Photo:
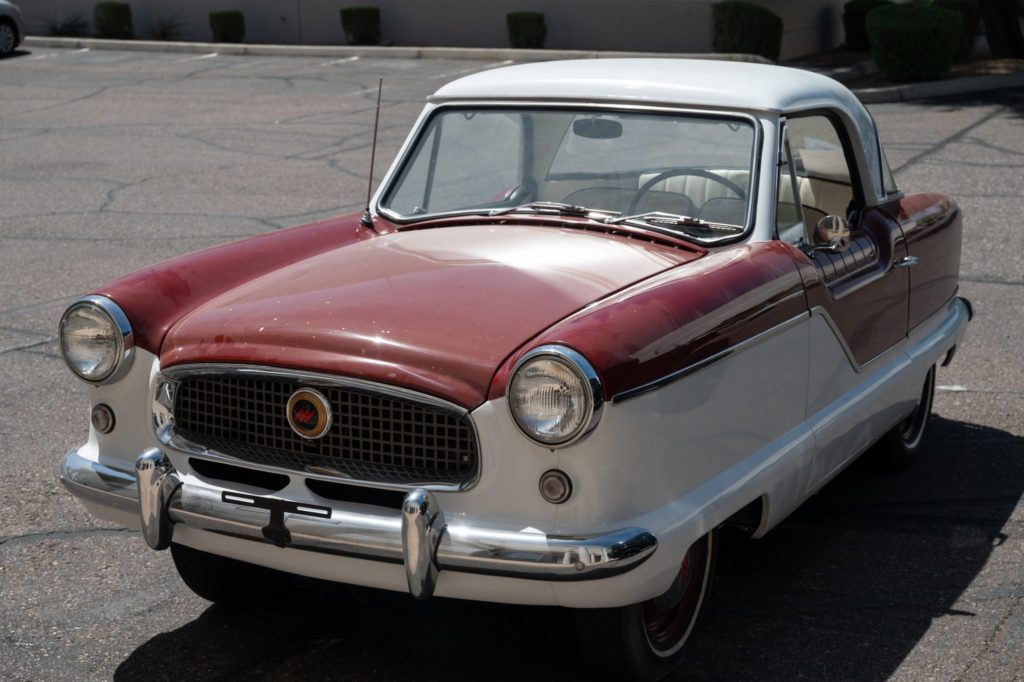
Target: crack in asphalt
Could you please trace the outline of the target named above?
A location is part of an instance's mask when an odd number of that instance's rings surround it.
[[[963,139],[972,131],[1007,112],[1009,107],[1004,105],[996,107],[993,111],[974,122],[912,157],[892,170],[893,174],[898,174],[915,165],[927,157],[944,149],[951,144]]]
[[[970,672],[981,660],[987,654],[997,652],[998,647],[992,648],[994,644],[1010,619],[1016,615],[1020,614],[1024,605],[1024,596],[1013,597],[1013,604],[1006,611],[998,623],[986,634],[981,647],[966,665],[959,676],[954,679],[959,682],[969,679]]]
[[[0,537],[0,545],[29,543],[49,538],[72,538],[83,535],[109,534],[140,533],[140,531],[121,527],[87,527],[67,530],[40,531],[9,536]]]
[[[27,343],[9,347],[0,348],[0,355],[16,351],[24,350],[47,344],[54,341],[58,338],[55,336],[49,336],[42,340]]]
[[[67,101],[43,107],[10,113],[6,116],[19,116],[27,114],[34,114],[76,104],[98,96],[110,89],[110,85],[104,85],[90,93]]]
[[[979,277],[961,276],[959,281],[964,282],[987,284],[992,284],[1014,286],[1024,286],[1024,280],[1009,280],[992,277]]]
[[[77,296],[64,296],[40,302],[0,310],[0,319],[24,313],[31,313],[55,304],[61,304],[66,305],[77,299]]]

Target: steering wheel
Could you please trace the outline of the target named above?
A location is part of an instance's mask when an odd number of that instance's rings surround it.
[[[719,183],[733,192],[741,199],[746,199],[746,191],[735,183],[714,173],[700,169],[692,168],[676,168],[663,171],[656,174],[643,183],[632,200],[625,214],[630,215],[636,213],[636,209],[644,195],[648,193],[655,185],[671,177],[684,176],[690,176],[701,177]]]

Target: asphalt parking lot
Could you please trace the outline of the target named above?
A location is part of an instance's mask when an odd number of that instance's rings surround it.
[[[155,261],[220,242],[362,208],[377,80],[384,77],[377,178],[394,155],[427,95],[450,79],[498,64],[480,61],[327,59],[39,49],[0,61],[0,495],[0,680],[171,679],[316,679],[377,680],[590,679],[573,647],[571,617],[559,610],[437,600],[419,604],[406,595],[308,585],[297,603],[257,603],[249,613],[230,613],[195,597],[178,579],[168,554],[149,551],[139,535],[92,519],[55,479],[58,460],[87,435],[84,389],[65,368],[55,344],[56,321],[67,304],[99,283]],[[855,465],[761,542],[730,540],[723,546],[715,595],[687,670],[694,680],[1019,680],[1024,678],[1024,286],[1024,91],[872,108],[899,183],[905,190],[949,192],[962,204],[966,216],[961,288],[978,312],[953,366],[939,372],[934,421],[923,460],[894,475]]]

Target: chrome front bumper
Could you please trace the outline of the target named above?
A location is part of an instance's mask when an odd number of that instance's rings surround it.
[[[356,512],[346,508],[299,503],[224,489],[191,477],[184,483],[160,449],[152,448],[138,458],[135,472],[114,469],[81,456],[75,449],[67,454],[58,473],[65,488],[83,501],[139,515],[144,538],[154,550],[169,547],[175,523],[230,536],[299,549],[404,565],[410,594],[420,599],[432,596],[441,570],[549,581],[575,581],[601,579],[629,571],[647,560],[657,549],[656,537],[644,529],[628,528],[596,535],[555,536],[529,530],[511,531],[448,523],[435,495],[421,487],[406,494],[400,512],[381,508],[379,513]]]

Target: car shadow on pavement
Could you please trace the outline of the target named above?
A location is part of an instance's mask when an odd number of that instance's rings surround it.
[[[762,540],[752,541],[724,532],[714,595],[686,666],[686,678],[708,680],[887,679],[917,644],[936,618],[975,618],[962,596],[1004,538],[1003,529],[1024,491],[1024,439],[999,430],[934,417],[922,455],[909,469],[882,474],[864,457]],[[406,595],[304,581],[298,599],[258,606],[240,614],[215,606],[179,629],[156,636],[135,650],[117,669],[114,679],[447,680],[593,680],[575,648],[572,614],[565,609],[495,605],[452,600],[417,602]]]

